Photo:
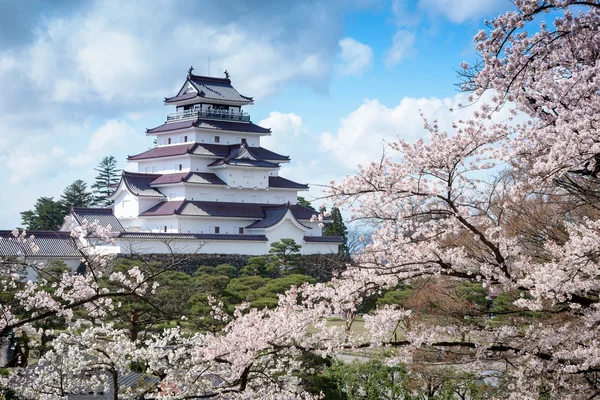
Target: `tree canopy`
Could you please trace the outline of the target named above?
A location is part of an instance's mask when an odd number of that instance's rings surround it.
[[[114,156],[107,156],[102,159],[97,168],[93,169],[98,172],[98,173],[92,186],[94,197],[94,203],[96,206],[105,207],[112,205],[112,201],[108,199],[113,190],[110,186],[119,182],[121,171],[117,167],[117,161]]]

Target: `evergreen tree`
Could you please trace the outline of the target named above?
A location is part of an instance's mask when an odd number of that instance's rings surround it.
[[[311,202],[307,200],[303,197],[302,196],[298,196],[297,199],[297,203],[303,206],[316,211],[316,209],[312,206]]]
[[[110,187],[111,185],[119,182],[121,172],[117,168],[117,162],[114,156],[105,156],[95,170],[98,174],[95,179],[95,182],[92,186],[94,198],[94,205],[106,207],[113,205],[113,201],[107,199],[113,191]]]
[[[342,246],[339,247],[340,255],[349,255],[349,251],[347,241],[348,230],[344,223],[343,218],[340,211],[337,207],[333,207],[331,212],[332,222],[326,224],[323,228],[323,236],[334,236],[342,238],[344,242]]]
[[[87,190],[87,185],[84,181],[80,180],[73,181],[73,183],[66,187],[61,197],[61,203],[64,215],[67,215],[72,207],[89,207],[93,204],[94,200],[93,194]]]
[[[269,252],[272,256],[272,262],[274,262],[278,265],[285,276],[293,268],[300,258],[299,252],[302,246],[298,244],[292,239],[288,239],[284,238],[279,242],[272,243]]]
[[[36,202],[33,210],[26,211],[21,213],[22,217],[22,222],[28,230],[58,230],[62,224],[64,219],[63,208],[61,202],[57,201],[54,201],[52,197],[41,197]]]

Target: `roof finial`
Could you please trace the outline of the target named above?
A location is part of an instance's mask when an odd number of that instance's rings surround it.
[[[192,71],[194,70],[193,66],[190,66],[190,67],[188,71],[188,76],[191,76],[192,75]]]
[[[224,72],[226,79],[229,79],[230,77],[230,75],[226,69]]]

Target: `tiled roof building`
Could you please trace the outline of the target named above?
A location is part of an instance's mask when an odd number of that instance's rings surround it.
[[[110,224],[121,249],[138,244],[158,253],[158,242],[172,246],[188,247],[192,251],[211,252],[254,254],[266,254],[271,244],[284,238],[291,238],[301,245],[304,253],[337,253],[338,240],[322,237],[322,225],[310,219],[316,212],[298,204],[298,192],[308,190],[308,185],[279,176],[281,165],[290,162],[290,157],[261,147],[260,137],[278,133],[252,123],[250,115],[241,108],[254,103],[252,98],[241,94],[233,87],[230,79],[193,75],[190,70],[178,94],[165,98],[165,105],[176,109],[167,116],[165,124],[146,130],[146,135],[155,137],[155,147],[128,157],[128,165],[111,197],[114,202],[113,210],[73,209],[72,213],[77,223],[97,221],[102,224]]]

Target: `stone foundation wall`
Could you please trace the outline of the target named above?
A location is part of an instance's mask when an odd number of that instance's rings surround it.
[[[115,258],[122,258],[134,260],[143,260],[147,262],[152,262],[173,263],[177,264],[176,270],[184,273],[193,274],[200,266],[210,266],[215,267],[222,264],[228,264],[234,266],[239,270],[246,266],[250,257],[255,257],[254,255],[236,254],[128,254],[117,254]],[[305,274],[313,277],[319,281],[325,281],[330,280],[334,271],[342,270],[345,266],[345,260],[341,259],[338,255],[332,254],[322,255],[317,254],[313,255],[303,255],[300,264]]]

